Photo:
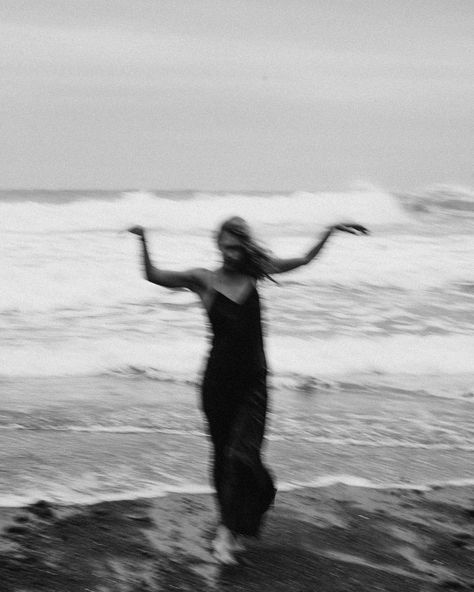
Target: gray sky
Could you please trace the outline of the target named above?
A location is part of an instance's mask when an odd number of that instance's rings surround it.
[[[2,0],[0,7],[0,131],[1,135],[0,188],[94,188],[292,190],[340,189],[362,180],[390,189],[418,188],[438,182],[474,185],[474,0],[457,0]]]

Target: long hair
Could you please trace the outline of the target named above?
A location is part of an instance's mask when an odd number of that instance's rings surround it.
[[[265,278],[275,282],[271,276],[272,266],[272,259],[269,251],[255,241],[249,226],[245,220],[237,216],[233,216],[223,222],[216,232],[216,239],[218,243],[223,233],[226,232],[238,238],[244,250],[245,257],[243,272],[256,279],[261,279]]]

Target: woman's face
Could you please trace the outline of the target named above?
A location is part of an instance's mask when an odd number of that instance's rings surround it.
[[[239,238],[232,234],[226,231],[223,231],[220,236],[218,242],[218,247],[222,255],[224,269],[231,271],[242,271],[246,260],[246,255],[245,250]]]

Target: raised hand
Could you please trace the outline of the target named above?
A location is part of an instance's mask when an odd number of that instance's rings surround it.
[[[369,235],[369,230],[363,226],[358,224],[339,224],[332,227],[337,230],[357,235]]]
[[[137,225],[129,228],[128,227],[128,232],[129,232],[143,238],[145,230],[142,226],[138,225]]]

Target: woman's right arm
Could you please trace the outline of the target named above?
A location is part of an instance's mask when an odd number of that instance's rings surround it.
[[[201,269],[195,269],[179,272],[159,269],[152,264],[150,257],[144,228],[140,226],[136,226],[129,229],[129,232],[138,236],[142,246],[142,257],[146,280],[158,285],[169,288],[186,288],[198,293],[206,289],[206,278],[207,270]]]

